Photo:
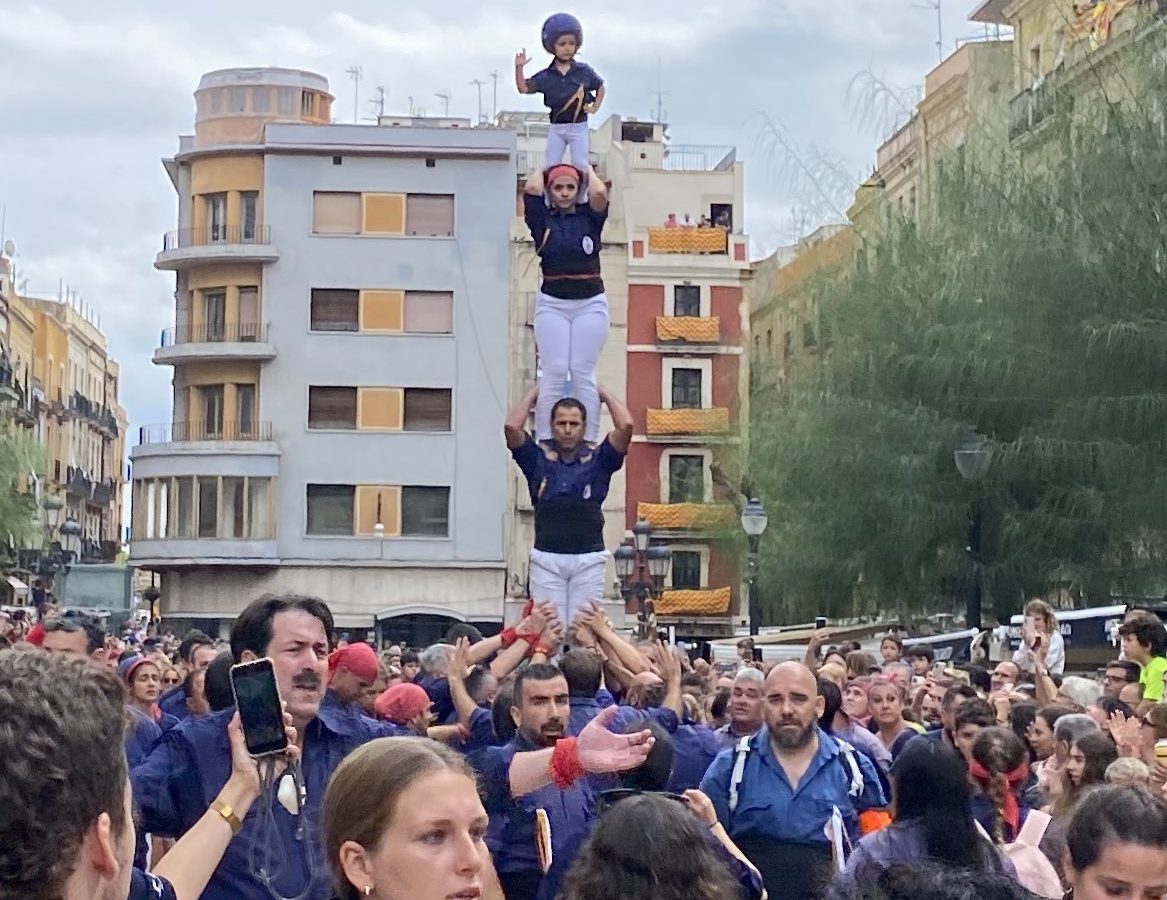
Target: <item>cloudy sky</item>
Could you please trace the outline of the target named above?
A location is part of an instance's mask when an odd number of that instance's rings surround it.
[[[159,161],[176,149],[177,135],[193,130],[193,91],[202,72],[222,67],[271,65],[314,69],[330,79],[338,120],[352,121],[355,88],[345,69],[361,65],[360,115],[371,115],[375,85],[386,87],[386,112],[406,112],[410,98],[433,114],[442,110],[436,91],[451,93],[450,115],[476,116],[477,94],[471,79],[482,79],[485,112],[492,107],[491,70],[499,71],[498,108],[539,108],[537,98],[518,98],[511,83],[514,53],[522,46],[541,61],[538,32],[549,7],[529,0],[482,3],[448,0],[406,4],[390,0],[335,0],[330,5],[298,0],[204,0],[193,4],[74,0],[0,0],[0,83],[5,85],[0,130],[0,201],[5,211],[5,237],[16,241],[18,274],[32,293],[55,293],[62,278],[96,311],[123,372],[122,399],[135,426],[169,420],[171,370],[149,362],[161,329],[173,323],[173,276],[151,268],[162,233],[175,227],[176,199]],[[833,214],[796,170],[813,173],[829,195],[866,174],[896,101],[863,111],[865,97],[909,96],[937,60],[937,16],[926,0],[742,0],[724,6],[685,0],[597,0],[575,11],[585,23],[584,58],[607,79],[609,90],[604,112],[648,118],[656,111],[658,76],[674,143],[736,145],[747,164],[747,227],[759,256]],[[965,18],[977,0],[941,0],[946,51],[958,40],[982,33]]]

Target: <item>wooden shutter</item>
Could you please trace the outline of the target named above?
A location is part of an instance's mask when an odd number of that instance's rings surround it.
[[[453,292],[408,291],[405,296],[404,313],[404,330],[409,333],[449,334],[453,332]]]
[[[355,290],[320,289],[313,288],[311,294],[311,329],[315,331],[345,331],[354,332],[359,329],[359,292]]]
[[[454,233],[454,195],[420,194],[409,194],[405,225],[406,234],[416,236],[451,237]]]
[[[403,390],[399,388],[376,388],[367,387],[358,389],[357,414],[358,427],[363,430],[401,431],[403,424]]]
[[[359,330],[363,332],[384,332],[397,333],[402,331],[404,326],[404,312],[405,296],[403,292],[398,290],[362,290],[360,294],[359,321]]]
[[[447,432],[451,430],[452,391],[448,389],[431,389],[409,388],[404,391],[404,431],[424,431]]]
[[[356,488],[357,501],[356,510],[355,533],[362,536],[374,536],[379,502],[381,519],[386,537],[398,537],[401,532],[400,514],[401,500],[401,488],[396,486],[361,485]]]
[[[312,429],[354,429],[357,425],[359,401],[357,388],[351,387],[337,387],[309,386],[308,427]]]
[[[362,217],[362,208],[360,193],[314,192],[313,199],[313,232],[320,234],[357,234],[361,233]]]
[[[385,194],[367,193],[362,195],[363,203],[363,232],[371,234],[393,234],[400,235],[405,232],[406,218],[406,205],[405,196],[400,194]]]

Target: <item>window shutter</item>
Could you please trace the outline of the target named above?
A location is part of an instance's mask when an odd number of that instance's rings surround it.
[[[311,329],[317,331],[357,331],[359,323],[359,292],[355,290],[313,289],[311,295]]]
[[[415,236],[452,237],[454,233],[454,195],[410,194],[408,198],[406,217],[406,234]]]
[[[307,535],[351,536],[354,531],[354,487],[350,485],[333,485],[307,484]]]
[[[405,294],[400,290],[362,290],[360,294],[359,330],[363,332],[402,332],[404,323],[404,310]]]
[[[313,192],[313,232],[320,234],[357,234],[361,232],[362,217],[361,194],[353,192],[342,193],[334,192]]]
[[[371,234],[393,234],[400,235],[404,233],[406,224],[405,197],[400,194],[385,194],[365,193],[363,197],[363,232]]]
[[[404,431],[427,431],[446,432],[451,430],[452,391],[448,389],[429,389],[411,388],[404,391]]]
[[[404,313],[404,330],[409,333],[449,334],[453,332],[453,292],[436,292],[410,291],[405,294]]]
[[[449,533],[449,487],[419,487],[407,486],[402,489],[401,510],[401,535],[406,536],[448,537]]]
[[[375,526],[377,519],[379,500],[381,520],[386,537],[398,537],[401,532],[400,516],[401,496],[401,487],[393,486],[362,485],[357,487],[356,534],[363,536],[376,535]]]
[[[402,430],[403,398],[403,390],[399,388],[360,388],[358,393],[357,412],[358,427],[362,430],[375,430],[398,431]]]
[[[355,429],[357,424],[358,393],[355,387],[326,387],[310,386],[309,393],[308,425],[309,429]]]

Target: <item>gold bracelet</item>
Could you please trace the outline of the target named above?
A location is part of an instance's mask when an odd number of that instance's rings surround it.
[[[238,834],[241,829],[243,824],[230,805],[216,799],[210,804],[210,808],[224,819],[231,828],[233,834]]]

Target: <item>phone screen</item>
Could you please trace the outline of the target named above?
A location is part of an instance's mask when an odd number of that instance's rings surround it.
[[[814,626],[816,630],[825,628],[827,625],[827,618],[823,616],[816,617]]]
[[[707,663],[713,663],[714,655],[713,647],[711,642],[706,641],[701,644],[701,656]]]
[[[762,648],[755,647],[752,652],[752,660],[759,663],[763,661],[763,652]]]
[[[234,666],[231,670],[231,681],[248,751],[253,757],[281,752],[287,745],[281,702],[272,661],[266,658]]]

